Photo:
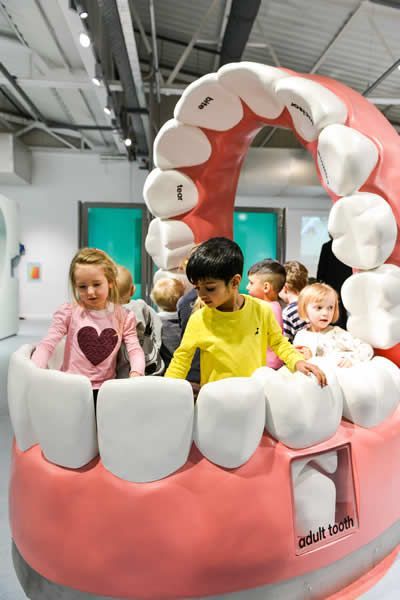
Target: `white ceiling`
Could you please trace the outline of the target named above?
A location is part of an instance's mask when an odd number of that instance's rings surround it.
[[[93,151],[111,154],[125,154],[125,148],[116,132],[91,129],[77,129],[76,125],[111,127],[113,115],[107,116],[103,110],[108,98],[105,88],[94,86],[91,80],[96,65],[93,48],[82,48],[77,39],[86,26],[69,6],[68,0],[1,0],[0,5],[0,53],[2,66],[15,78],[22,95],[4,75],[0,73],[0,128],[4,131],[14,131],[26,144],[77,148],[77,151]],[[263,0],[242,59],[281,66],[300,72],[315,72],[337,79],[362,93],[382,75],[400,56],[400,2],[379,3],[366,0]],[[171,92],[200,76],[218,68],[220,50],[231,0],[154,0],[158,56],[163,77],[160,89]],[[133,22],[142,75],[145,81],[152,63],[151,42],[150,0],[106,0],[111,3],[134,7]],[[370,99],[381,98],[379,106],[394,124],[400,124],[400,70],[396,68],[370,95]],[[163,96],[157,125],[170,118],[176,97]],[[184,52],[187,56],[173,82],[167,83],[168,78]],[[29,98],[44,117],[42,121],[35,116],[25,96]],[[50,121],[64,123],[74,128],[57,129],[46,125]],[[290,139],[284,132],[282,138],[269,143],[292,145]],[[98,2],[87,0],[84,5],[99,11]],[[141,26],[148,33],[145,43],[139,32]],[[132,56],[133,39],[125,39]],[[192,40],[197,45],[189,52],[186,46]],[[114,88],[122,87],[119,82],[108,81]]]

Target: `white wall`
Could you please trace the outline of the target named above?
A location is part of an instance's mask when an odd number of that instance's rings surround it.
[[[18,203],[20,211],[20,241],[26,247],[26,254],[22,257],[18,267],[18,274],[20,285],[20,317],[48,318],[58,306],[69,299],[68,280],[68,269],[71,259],[78,247],[78,201],[89,202],[142,202],[142,189],[147,171],[138,169],[137,163],[130,163],[126,160],[102,160],[98,155],[91,155],[34,151],[33,156],[33,177],[31,185],[17,186],[0,185],[0,192]],[[27,281],[27,266],[28,262],[40,262],[42,266],[42,280],[37,282]]]
[[[33,151],[33,179],[31,185],[22,186],[0,185],[0,192],[19,204],[21,225],[20,240],[26,248],[26,255],[22,257],[18,269],[20,288],[20,315],[26,318],[49,318],[55,309],[69,298],[68,281],[68,269],[70,261],[78,247],[78,201],[89,202],[142,202],[142,188],[148,171],[138,169],[137,164],[122,160],[102,159],[98,156],[60,152]],[[236,200],[237,206],[274,207],[286,207],[286,259],[299,258],[301,216],[309,211],[315,214],[328,214],[330,203],[328,197],[315,197],[316,191],[312,189],[310,196],[282,197],[254,194],[252,190],[244,193],[242,188]],[[38,282],[27,281],[27,266],[28,262],[40,262],[42,266],[42,280]]]

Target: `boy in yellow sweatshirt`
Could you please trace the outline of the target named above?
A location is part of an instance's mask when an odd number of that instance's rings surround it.
[[[239,289],[243,268],[243,255],[239,246],[228,238],[218,237],[210,239],[198,246],[189,259],[186,269],[186,275],[197,291],[205,306],[193,314],[190,318],[180,345],[175,352],[165,376],[173,378],[185,378],[190,366],[196,348],[200,348],[200,366],[201,378],[200,385],[225,378],[250,376],[257,368],[265,365],[266,348],[270,347],[286,364],[291,371],[299,371],[307,375],[314,374],[321,386],[326,385],[326,376],[316,365],[306,362],[301,354],[283,337],[282,332],[268,304],[256,298],[240,294]]]

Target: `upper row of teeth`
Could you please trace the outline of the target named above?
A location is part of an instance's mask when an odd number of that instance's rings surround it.
[[[18,446],[22,452],[39,443],[46,459],[63,467],[80,468],[99,454],[105,468],[118,477],[133,482],[147,482],[160,479],[178,470],[186,463],[193,440],[203,455],[216,464],[228,468],[238,467],[245,463],[257,449],[265,427],[273,437],[289,447],[297,449],[312,446],[332,437],[338,429],[342,416],[364,427],[373,427],[390,416],[399,404],[400,380],[399,369],[386,359],[379,357],[349,369],[334,370],[328,361],[321,364],[328,376],[328,386],[321,388],[309,377],[283,369],[278,372],[265,367],[259,369],[249,378],[231,378],[207,384],[201,390],[195,408],[191,386],[187,381],[153,377],[108,381],[100,388],[97,405],[97,429],[90,381],[84,376],[37,368],[30,359],[32,347],[26,344],[12,355],[9,368],[8,391],[10,415]]]
[[[194,181],[177,169],[205,163],[211,156],[212,146],[207,136],[201,128],[218,131],[225,131],[235,127],[242,119],[244,114],[242,100],[261,118],[277,119],[286,107],[291,116],[294,128],[306,142],[317,141],[317,159],[321,175],[327,187],[335,194],[341,197],[333,206],[329,218],[328,229],[333,238],[333,251],[340,260],[355,269],[369,272],[355,275],[348,279],[343,297],[345,306],[351,314],[348,325],[350,331],[376,347],[389,348],[400,341],[400,270],[393,265],[382,267],[393,251],[397,238],[397,224],[389,203],[381,195],[359,191],[379,162],[379,151],[375,142],[355,129],[344,125],[348,118],[348,107],[337,95],[317,82],[286,73],[276,68],[253,63],[243,62],[224,66],[218,72],[202,77],[187,88],[175,108],[174,117],[163,126],[155,139],[154,148],[155,169],[149,174],[144,187],[144,199],[151,213],[156,217],[150,224],[146,241],[146,249],[161,269],[172,270],[178,267],[194,245],[194,235],[187,223],[172,218],[191,211],[198,203],[199,193]]]

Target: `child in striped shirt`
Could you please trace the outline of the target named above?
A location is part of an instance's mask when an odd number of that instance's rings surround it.
[[[298,309],[298,297],[301,291],[308,283],[308,271],[304,265],[297,261],[289,261],[284,264],[286,272],[286,282],[278,296],[288,305],[282,310],[283,332],[284,336],[292,343],[296,333],[305,327],[307,323],[299,316]]]

